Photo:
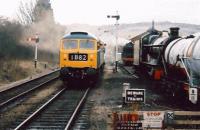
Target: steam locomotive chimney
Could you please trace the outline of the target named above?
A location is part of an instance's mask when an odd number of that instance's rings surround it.
[[[175,38],[179,37],[179,27],[171,27],[170,30],[170,37]]]

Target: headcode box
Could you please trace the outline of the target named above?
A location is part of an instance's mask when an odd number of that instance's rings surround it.
[[[145,89],[127,89],[126,92],[125,102],[128,103],[145,103]]]

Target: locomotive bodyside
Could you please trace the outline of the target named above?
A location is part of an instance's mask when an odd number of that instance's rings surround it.
[[[95,80],[97,77],[100,70],[101,69],[103,69],[104,63],[104,55],[105,51],[104,44],[96,39],[96,38],[84,32],[72,32],[71,34],[64,36],[62,40],[61,39],[60,50],[60,66],[61,70],[60,72],[60,76],[62,80],[67,81],[79,79],[84,79]]]
[[[133,46],[132,42],[130,42],[126,44],[123,46],[122,56],[122,60],[124,65],[132,65],[133,63]]]

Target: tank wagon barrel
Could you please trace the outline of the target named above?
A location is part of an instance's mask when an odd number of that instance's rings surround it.
[[[165,50],[164,54],[165,56],[165,60],[169,65],[173,65],[180,68],[184,69],[185,72],[190,81],[190,85],[193,86],[198,86],[200,87],[199,79],[200,75],[200,39],[200,35],[198,34],[194,35],[191,35],[183,38],[179,38],[171,42],[170,43]]]

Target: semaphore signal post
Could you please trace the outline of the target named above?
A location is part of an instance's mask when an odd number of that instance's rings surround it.
[[[35,44],[35,50],[34,63],[35,68],[37,68],[37,64],[38,54],[38,47],[39,39],[39,35],[40,34],[36,33],[35,37],[30,37],[26,40],[30,42],[34,42]]]

